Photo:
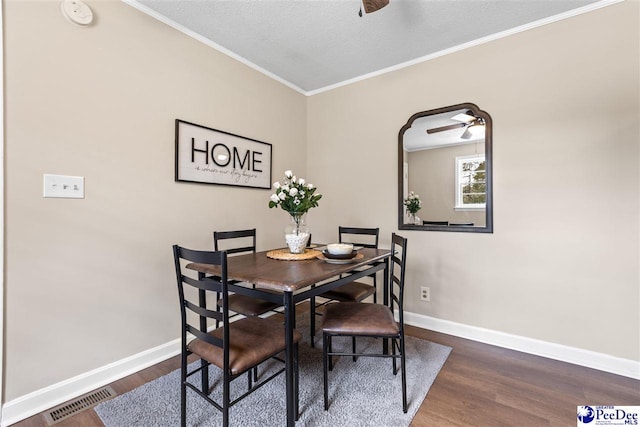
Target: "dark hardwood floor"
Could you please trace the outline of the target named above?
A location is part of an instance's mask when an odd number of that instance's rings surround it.
[[[640,405],[640,381],[596,370],[425,330],[409,327],[407,332],[411,335],[452,347],[453,350],[412,422],[415,427],[434,426],[575,426],[577,422],[576,407],[580,405]]]
[[[415,427],[460,426],[494,427],[503,426],[531,427],[552,426],[576,426],[576,407],[580,405],[640,405],[640,381],[624,377],[443,334],[408,326],[407,334],[451,347],[453,350],[413,420],[411,425]],[[110,384],[118,394],[122,394],[156,378],[179,368],[179,358],[175,357]],[[98,427],[103,425],[94,410],[88,409],[56,424],[56,427]],[[17,427],[46,427],[47,423],[41,413],[13,425]]]

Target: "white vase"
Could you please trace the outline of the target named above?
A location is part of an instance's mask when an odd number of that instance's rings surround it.
[[[301,214],[290,214],[290,224],[285,227],[285,240],[290,252],[296,254],[304,253],[310,234],[309,229],[305,223],[305,213]]]

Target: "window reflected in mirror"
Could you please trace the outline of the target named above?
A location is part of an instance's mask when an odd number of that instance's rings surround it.
[[[437,231],[492,232],[492,165],[491,156],[492,140],[491,136],[492,124],[491,117],[473,104],[467,103],[422,112],[414,114],[401,129],[399,135],[399,160],[398,164],[399,180],[399,229],[407,229]],[[417,197],[420,202],[416,211],[416,203],[408,203]]]
[[[455,158],[456,172],[455,171],[456,181],[456,198],[455,209],[480,210],[484,211],[486,206],[486,165],[484,153],[467,156],[460,156]]]

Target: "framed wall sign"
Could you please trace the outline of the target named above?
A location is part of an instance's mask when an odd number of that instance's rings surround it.
[[[175,138],[176,143],[175,180],[179,181],[271,189],[271,181],[272,146],[270,144],[218,130],[176,119]]]

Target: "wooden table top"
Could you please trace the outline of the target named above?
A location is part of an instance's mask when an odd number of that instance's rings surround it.
[[[387,249],[376,249],[364,248],[358,251],[365,256],[349,264],[331,264],[319,259],[289,261],[272,259],[265,256],[268,251],[228,257],[227,270],[229,279],[253,283],[263,288],[286,292],[294,292],[317,283],[387,258],[391,256],[391,251]],[[220,267],[208,264],[190,263],[186,268],[206,274],[216,275],[220,273]]]

